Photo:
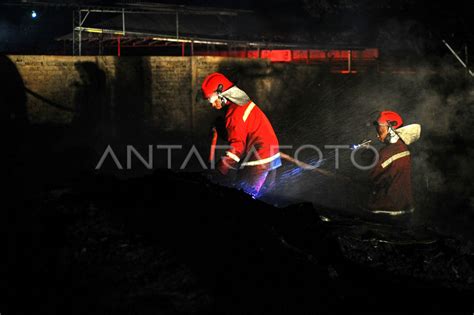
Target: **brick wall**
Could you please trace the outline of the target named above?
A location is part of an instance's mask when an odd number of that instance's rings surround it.
[[[201,125],[210,123],[215,114],[200,97],[200,84],[206,75],[215,71],[226,73],[251,95],[256,102],[268,100],[270,74],[275,66],[264,60],[256,60],[215,57],[134,57],[92,56],[77,57],[67,56],[15,56],[7,56],[16,67],[25,87],[27,99],[26,106],[30,121],[34,123],[50,123],[67,124],[83,120],[112,122],[132,128],[146,125],[165,131],[187,132],[194,129],[202,130]]]

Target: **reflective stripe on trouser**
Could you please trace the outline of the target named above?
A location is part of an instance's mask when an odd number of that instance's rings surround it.
[[[386,210],[371,210],[372,213],[379,214],[384,214],[392,216],[396,216],[401,215],[410,214],[414,212],[414,208],[411,208],[411,209],[399,211],[397,210],[392,211]]]

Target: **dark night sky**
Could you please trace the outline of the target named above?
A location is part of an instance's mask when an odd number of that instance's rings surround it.
[[[441,39],[446,39],[456,46],[474,46],[472,15],[474,11],[474,2],[458,1],[437,2],[433,1],[383,0],[376,1],[324,0],[284,0],[260,1],[242,0],[238,1],[226,0],[199,0],[195,1],[185,0],[164,0],[157,3],[177,4],[254,10],[258,16],[271,22],[272,28],[276,31],[295,32],[309,32],[318,38],[329,38],[331,34],[337,35],[346,32],[349,37],[356,38],[368,45],[380,46],[380,34],[387,31],[400,33],[391,35],[384,40],[396,44],[398,39],[408,36],[414,36],[414,41],[425,41],[429,39],[437,42]],[[63,7],[20,6],[0,6],[0,51],[8,53],[53,53],[61,50],[60,44],[54,42],[54,38],[71,32],[72,24],[72,9]],[[110,5],[118,1],[55,1],[61,3],[78,3]],[[32,20],[30,12],[34,9],[38,14],[38,18]],[[130,3],[135,3],[140,1],[123,1]]]

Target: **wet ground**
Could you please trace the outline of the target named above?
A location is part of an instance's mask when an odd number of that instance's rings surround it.
[[[235,190],[214,185],[198,173],[176,173],[169,171],[156,171],[153,175],[132,179],[118,179],[112,176],[86,175],[72,184],[35,193],[20,207],[9,213],[8,290],[8,313],[65,314],[293,314],[347,312],[376,312],[411,311],[436,313],[471,312],[474,308],[474,246],[469,241],[440,233],[426,226],[398,227],[342,217],[309,204],[298,204],[283,208],[276,208]]]
[[[320,90],[309,88],[314,102],[273,113],[272,121],[283,143],[323,145],[327,143],[345,144],[361,140],[367,132],[364,122],[369,112],[390,98],[396,100],[412,122],[421,122],[425,129],[422,140],[413,146],[415,176],[414,187],[417,206],[413,226],[403,227],[371,222],[348,210],[353,186],[299,170],[292,165],[284,164],[279,175],[279,192],[267,200],[279,208],[254,199],[238,191],[214,185],[198,172],[178,173],[160,169],[165,163],[155,165],[155,172],[136,168],[131,172],[124,170],[113,176],[113,164],[105,165],[102,173],[93,171],[107,144],[124,145],[120,141],[100,135],[88,139],[87,134],[70,126],[40,125],[12,128],[6,136],[5,218],[7,235],[6,267],[2,281],[7,289],[1,300],[1,314],[284,314],[376,312],[460,313],[473,314],[474,263],[471,173],[472,138],[466,130],[472,116],[463,98],[449,97],[450,92],[438,101],[418,91],[445,85],[445,81],[424,80],[417,86],[410,76],[397,81],[387,76],[378,86],[371,84],[380,78],[347,78],[323,76]],[[445,97],[447,106],[462,108],[453,114],[455,124],[445,124],[449,132],[442,132],[429,116],[433,108],[443,113]],[[172,136],[149,131],[146,135],[138,134],[137,146],[148,144],[165,144],[156,139],[172,141]],[[180,143],[193,140],[189,135],[175,135]],[[293,93],[285,92],[293,98],[302,89],[295,84]],[[346,164],[341,166],[340,174],[351,175]],[[357,124],[347,124],[347,117],[353,117]],[[424,104],[412,112],[412,104]],[[347,132],[335,129],[335,125],[344,127]],[[308,163],[313,157],[301,156]],[[275,101],[281,102],[276,92]]]

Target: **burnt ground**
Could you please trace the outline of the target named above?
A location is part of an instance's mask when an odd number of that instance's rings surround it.
[[[418,225],[405,228],[367,222],[360,219],[339,217],[322,208],[305,203],[276,208],[232,189],[214,185],[199,173],[177,173],[160,169],[150,175],[126,179],[84,171],[77,163],[81,161],[87,166],[88,151],[71,148],[61,151],[32,141],[10,153],[9,184],[6,188],[8,199],[7,223],[8,245],[4,282],[8,291],[2,298],[4,314],[189,314],[291,314],[347,312],[389,312],[472,313],[474,306],[472,298],[474,286],[474,248],[471,242],[461,237],[443,234],[432,226]],[[52,139],[59,130],[50,127],[34,130],[35,137]],[[329,213],[330,222],[322,221],[320,215]]]

